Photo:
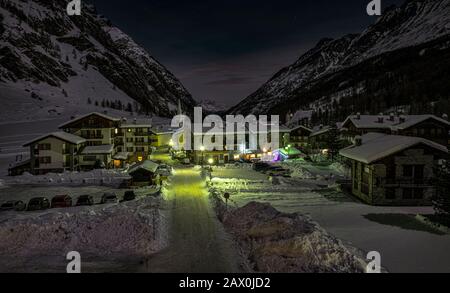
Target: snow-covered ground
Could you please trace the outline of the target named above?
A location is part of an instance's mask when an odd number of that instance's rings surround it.
[[[229,192],[231,196],[231,205],[241,207],[252,201],[269,203],[277,209],[283,212],[292,213],[298,212],[309,216],[327,231],[351,246],[358,248],[366,252],[377,251],[382,254],[382,266],[391,272],[450,272],[450,264],[441,260],[450,258],[450,235],[441,235],[427,231],[407,229],[395,224],[390,225],[382,224],[378,221],[370,221],[368,217],[383,219],[391,215],[426,214],[434,213],[431,207],[376,207],[363,204],[336,189],[334,182],[340,176],[334,176],[328,179],[313,172],[317,167],[305,165],[308,172],[304,173],[305,177],[282,178],[270,181],[267,176],[247,168],[215,168],[213,174],[213,186],[222,193]],[[322,169],[323,175],[336,172],[337,168],[333,167],[328,170]]]
[[[0,213],[0,272],[55,272],[64,273],[68,262],[66,258],[67,253],[71,251],[81,252],[81,267],[83,272],[108,272],[137,270],[146,258],[167,246],[167,215],[160,208],[162,201],[161,197],[146,197],[134,201],[120,204],[100,205],[89,207],[77,207],[65,209],[54,209],[41,212],[7,213]]]

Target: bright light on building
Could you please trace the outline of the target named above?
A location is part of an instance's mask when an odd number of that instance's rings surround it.
[[[203,146],[201,146],[200,149],[200,151],[204,152],[205,151],[205,147]]]
[[[213,158],[209,158],[208,161],[208,163],[212,165],[214,163],[214,159]]]
[[[240,155],[234,155],[234,160],[239,160],[240,159]]]
[[[142,156],[138,156],[138,158],[137,158],[139,162],[142,162],[143,161],[143,157]]]
[[[116,127],[115,132],[116,136],[117,135],[119,131]]]
[[[173,147],[174,145],[174,143],[172,139],[171,139],[169,143],[169,146]]]

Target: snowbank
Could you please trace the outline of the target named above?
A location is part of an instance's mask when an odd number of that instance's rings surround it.
[[[280,166],[291,171],[291,176],[295,178],[307,179],[311,179],[315,177],[314,176],[304,168],[304,162],[298,161],[290,161],[288,162],[284,162],[280,163]]]
[[[338,240],[329,234],[307,217],[297,214],[288,214],[279,212],[269,204],[252,202],[241,208],[226,208],[223,202],[217,195],[212,195],[219,218],[223,223],[227,232],[233,235],[241,251],[243,258],[248,260],[247,268],[251,271],[270,273],[328,273],[332,272],[355,273],[363,273],[366,265],[362,258],[354,254]]]
[[[43,259],[42,263],[35,264],[40,270],[56,269],[61,263],[52,264],[55,256],[63,257],[70,251],[79,251],[82,257],[89,256],[92,260],[107,261],[119,255],[124,258],[143,259],[167,246],[167,224],[166,217],[159,209],[162,199],[149,197],[138,201],[104,207],[98,206],[83,208],[78,208],[37,213],[25,213],[11,220],[7,215],[0,217],[0,267],[0,271],[6,272],[17,270],[17,264],[29,262],[34,259]],[[61,262],[64,268],[66,263],[62,257]],[[26,271],[33,269],[26,267]]]
[[[6,179],[8,183],[13,185],[15,184],[22,185],[26,184],[31,185],[43,185],[47,186],[58,185],[76,186],[85,185],[93,185],[118,186],[125,180],[130,179],[130,176],[125,172],[114,170],[94,170],[89,172],[73,172],[55,173],[51,173],[44,175],[33,175],[29,173],[26,173],[21,176],[10,177]]]

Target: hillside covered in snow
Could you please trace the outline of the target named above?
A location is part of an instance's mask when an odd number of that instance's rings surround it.
[[[20,120],[27,115],[36,115],[42,118],[58,115],[72,115],[94,110],[100,107],[145,113],[168,117],[176,112],[179,99],[185,111],[190,111],[195,104],[192,97],[175,76],[118,28],[114,27],[108,20],[98,15],[95,8],[83,2],[83,12],[81,16],[68,16],[66,12],[67,1],[63,0],[48,1],[44,0],[0,0],[0,101],[8,105],[0,110],[1,116]]]
[[[376,22],[360,34],[350,34],[338,39],[324,39],[298,59],[295,63],[281,70],[259,89],[229,111],[230,113],[279,114],[284,118],[286,113],[302,109],[314,109],[316,117],[321,115],[334,116],[344,116],[356,111],[377,113],[401,105],[411,105],[411,112],[432,111],[429,106],[449,99],[450,35],[450,0],[408,0],[400,7],[389,7]],[[443,108],[450,108],[448,102]]]

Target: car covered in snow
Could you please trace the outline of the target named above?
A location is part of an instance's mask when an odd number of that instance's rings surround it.
[[[70,196],[66,195],[59,195],[52,198],[51,203],[51,208],[63,208],[72,207],[73,204],[72,199]]]
[[[270,164],[263,162],[258,162],[253,164],[253,170],[261,172],[262,171],[264,171],[270,169],[272,166]]]
[[[266,174],[270,176],[275,176],[290,177],[291,173],[290,171],[281,167],[277,166],[271,166],[271,167],[263,171]]]
[[[77,199],[76,206],[91,206],[95,204],[93,196],[89,195],[82,195]]]
[[[112,193],[105,193],[102,197],[101,203],[103,204],[112,203],[116,203],[118,202],[118,198],[116,194]]]
[[[38,197],[30,200],[27,207],[27,211],[32,211],[45,210],[49,208],[50,208],[50,202],[47,198],[43,197]]]
[[[23,201],[13,200],[2,204],[0,207],[0,211],[23,211],[26,209],[26,205]]]

